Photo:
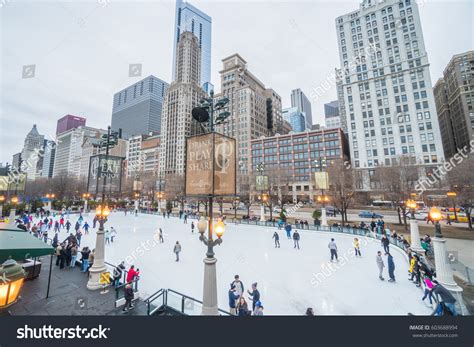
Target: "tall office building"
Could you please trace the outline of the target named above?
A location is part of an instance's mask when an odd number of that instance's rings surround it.
[[[306,128],[311,129],[313,121],[312,122],[312,117],[311,104],[309,100],[306,96],[301,90],[302,89],[294,89],[291,93],[291,107],[297,107],[299,111],[304,113],[305,115]]]
[[[297,107],[291,107],[282,110],[283,118],[285,120],[291,124],[292,131],[297,132],[302,132],[306,130],[306,122],[304,113],[300,112]]]
[[[162,110],[163,100],[169,85],[165,82],[152,75],[122,90],[114,95],[111,129],[117,131],[120,127],[122,130],[122,138],[127,139],[134,135],[146,134],[150,132],[160,132],[161,128]]]
[[[465,147],[470,148],[470,143],[474,138],[474,50],[454,55],[445,69],[443,75],[434,86],[434,93],[445,157],[450,158],[460,149]]]
[[[329,103],[324,104],[325,118],[326,129],[327,128],[337,128],[341,127],[341,123],[339,113],[339,103],[337,100]]]
[[[40,135],[37,129],[36,123],[32,128],[25,138],[24,142],[24,146],[21,153],[21,157],[22,161],[21,166],[22,172],[26,172],[28,180],[34,180],[41,175],[43,162],[43,158],[41,154],[43,149],[44,141],[44,135]]]
[[[71,129],[57,136],[57,144],[55,153],[53,173],[53,177],[56,177],[60,175],[67,175],[71,177],[80,178],[87,170],[83,168],[89,165],[88,158],[85,154],[90,152],[83,152],[83,146],[87,137],[98,139],[108,131],[94,128],[83,126]],[[91,151],[91,155],[97,152]]]
[[[217,131],[231,137],[235,138],[237,142],[237,160],[239,167],[238,171],[240,175],[247,175],[251,168],[249,159],[250,155],[250,141],[259,137],[272,135],[280,131],[283,133],[287,128],[284,124],[282,116],[280,96],[270,88],[266,88],[264,84],[253,75],[247,68],[247,62],[238,54],[234,54],[222,60],[223,65],[223,69],[219,72],[221,76],[221,94],[215,96],[219,98],[225,97],[229,98],[229,102],[225,108],[231,115],[224,124],[218,126]]]
[[[180,0],[176,0],[175,26],[173,42],[174,40],[173,61],[173,81],[177,79],[177,62],[176,57],[179,41],[183,32],[191,32],[197,37],[200,50],[201,70],[201,76],[198,84],[208,92],[214,87],[210,84],[211,78],[211,45],[212,23],[212,19],[206,14],[187,2]]]
[[[339,100],[344,107],[344,116],[347,123],[352,165],[356,168],[370,168],[382,165],[390,165],[399,161],[402,156],[410,159],[410,163],[419,165],[418,174],[423,176],[427,170],[431,170],[443,160],[443,151],[430,78],[428,57],[425,48],[417,3],[410,0],[386,0],[382,1],[364,0],[358,10],[336,18],[336,25],[342,73],[340,80],[343,100]]]
[[[53,173],[54,165],[54,161],[56,149],[56,145],[54,141],[49,140],[45,139],[44,143],[43,161],[42,166],[41,177],[50,178],[52,177]]]
[[[199,105],[200,100],[206,95],[200,85],[201,69],[201,51],[198,39],[192,32],[185,32],[181,34],[177,47],[176,60],[176,78],[170,86],[164,98],[162,123],[160,157],[160,172],[166,174],[183,174],[185,169],[185,160],[186,138],[193,135],[200,133],[200,129],[199,125],[192,117],[192,109]]]
[[[56,135],[58,135],[67,131],[71,129],[86,125],[86,118],[81,117],[68,114],[58,120],[57,123]]]

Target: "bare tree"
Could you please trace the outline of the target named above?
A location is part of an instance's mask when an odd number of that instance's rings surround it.
[[[448,176],[448,179],[452,190],[457,193],[457,200],[462,208],[463,206],[468,222],[469,228],[473,229],[472,221],[471,217],[474,204],[474,183],[473,179],[474,165],[474,155],[470,154],[467,158],[455,166]]]
[[[341,211],[341,222],[343,225],[348,222],[347,211],[353,198],[355,193],[354,174],[352,170],[346,167],[343,160],[337,160],[328,166],[327,170],[329,178],[329,190],[328,192],[331,197],[335,207]]]
[[[185,191],[185,176],[182,174],[170,174],[165,177],[165,184],[166,190],[165,194],[166,200],[171,201],[177,201],[180,205],[180,209],[184,211]]]

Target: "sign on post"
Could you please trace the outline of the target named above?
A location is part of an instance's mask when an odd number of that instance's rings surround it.
[[[329,189],[328,174],[327,172],[316,172],[314,173],[315,177],[315,188],[318,189],[327,190]]]
[[[121,192],[122,164],[123,159],[122,157],[100,154],[90,158],[88,181],[88,193],[98,194],[102,190],[104,178],[105,180],[105,191],[110,193],[113,192]]]
[[[264,175],[259,175],[257,176],[256,177],[256,190],[259,191],[266,191],[269,189],[268,180],[268,176]]]
[[[99,283],[102,285],[108,285],[110,282],[110,272],[103,272],[105,273],[101,273],[100,276]]]
[[[191,137],[187,139],[186,160],[186,195],[219,195],[223,196],[236,194],[236,144],[235,139],[216,133],[207,134]]]

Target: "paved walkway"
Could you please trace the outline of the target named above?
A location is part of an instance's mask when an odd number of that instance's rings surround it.
[[[40,275],[34,280],[26,281],[23,287],[20,300],[10,307],[10,313],[13,315],[114,315],[121,314],[122,308],[115,308],[115,290],[111,287],[106,294],[100,294],[100,290],[94,291],[88,290],[86,287],[88,275],[80,272],[79,267],[73,268],[67,268],[60,270],[55,264],[54,258],[51,280],[50,292],[49,299],[46,299],[49,270],[50,256],[41,257],[42,263],[42,267]],[[146,315],[146,305],[141,301],[136,303],[135,309],[130,311],[129,315]]]

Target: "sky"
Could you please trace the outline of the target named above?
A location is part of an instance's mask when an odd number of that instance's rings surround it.
[[[57,119],[67,114],[86,117],[88,126],[106,128],[111,122],[113,94],[151,74],[171,83],[175,1],[129,1],[107,0],[73,1],[32,1],[0,0],[0,32],[1,36],[0,73],[0,163],[11,162],[13,154],[21,151],[26,134],[35,123],[40,133],[52,138],[55,133]],[[307,96],[330,77],[336,67],[340,67],[335,24],[335,18],[359,8],[360,0],[328,1],[266,1],[197,0],[189,2],[212,17],[212,82],[217,93],[220,89],[221,59],[238,52],[248,63],[248,69],[268,87],[273,88],[282,98],[284,108],[289,107],[291,90],[300,87]],[[474,49],[473,31],[474,1],[418,0],[425,43],[431,65],[430,70],[433,84],[439,78],[452,55]],[[324,94],[312,100],[313,123],[324,123],[324,103],[337,99],[336,89],[334,85]],[[129,77],[129,64],[142,64],[142,77]],[[35,65],[34,77],[23,79],[23,66]]]

